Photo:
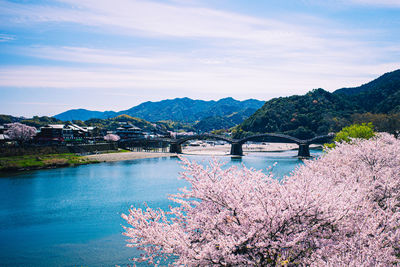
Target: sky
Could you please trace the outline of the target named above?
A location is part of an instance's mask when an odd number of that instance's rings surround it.
[[[156,101],[181,97],[208,100],[230,97],[241,100],[253,98],[265,101],[275,97],[303,94],[315,88],[323,88],[329,91],[345,87],[353,87],[366,83],[383,74],[400,68],[400,0],[212,0],[167,0],[163,1],[117,0],[0,0],[0,114],[30,117],[34,115],[54,115],[70,109],[81,108],[92,110],[124,110],[146,101]]]

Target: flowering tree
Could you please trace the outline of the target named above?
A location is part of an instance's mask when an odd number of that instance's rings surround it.
[[[7,124],[8,128],[8,130],[4,133],[10,137],[10,139],[15,140],[22,142],[28,141],[28,140],[32,139],[32,137],[36,135],[36,129],[35,127],[27,126],[27,125],[16,122],[17,123],[13,123]]]
[[[355,140],[351,143],[337,144],[337,148],[329,151],[318,160],[308,161],[290,176],[279,181],[272,176],[251,169],[234,167],[223,168],[222,164],[214,160],[208,168],[182,158],[185,171],[182,177],[191,184],[191,189],[183,188],[181,192],[170,197],[177,205],[168,211],[160,210],[131,208],[128,215],[121,215],[131,227],[124,227],[126,236],[130,238],[128,246],[135,247],[143,251],[143,256],[135,261],[146,261],[151,264],[165,263],[164,260],[173,261],[173,265],[202,266],[216,265],[225,266],[272,266],[295,265],[328,266],[386,266],[398,263],[400,232],[400,141],[384,133],[369,140]]]
[[[121,139],[120,138],[118,135],[112,134],[106,134],[108,135],[104,136],[104,140],[109,141],[113,141],[115,142]]]

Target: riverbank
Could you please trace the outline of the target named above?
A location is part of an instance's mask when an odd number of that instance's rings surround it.
[[[13,171],[21,171],[43,169],[65,167],[104,162],[110,162],[132,160],[149,158],[168,157],[175,156],[177,154],[156,152],[129,152],[126,150],[119,150],[119,151],[81,156],[72,153],[60,154],[32,155],[5,157],[0,157],[0,172]],[[230,152],[230,144],[220,145],[214,145],[204,144],[199,146],[187,146],[183,147],[183,155],[198,155],[221,156],[228,156]],[[279,152],[297,149],[297,144],[277,143],[267,143],[265,144],[243,144],[243,151],[245,155],[252,152]],[[313,145],[309,148],[316,148],[321,147],[318,145]]]
[[[131,160],[148,158],[167,157],[174,156],[175,154],[170,153],[148,152],[127,152],[123,153],[116,153],[96,154],[84,156],[84,158],[90,161],[105,162],[111,162],[120,161]]]
[[[120,150],[116,151],[109,151],[105,153],[88,155],[83,156],[71,153],[57,154],[48,154],[40,155],[42,154],[6,157],[0,157],[0,172],[14,172],[35,170],[60,168],[104,162],[108,162],[141,159],[149,158],[168,157],[175,155],[168,153],[146,152],[131,152],[127,150]]]
[[[126,150],[121,150],[117,151],[110,151],[106,153],[87,155],[77,155],[72,153],[56,154],[46,154],[42,155],[38,154],[34,155],[0,157],[0,172],[9,172],[24,171],[55,168],[66,167],[90,164],[104,162],[109,162],[149,158],[164,157],[169,157],[175,155],[170,153],[144,152],[130,152]]]
[[[66,153],[62,154],[56,154],[32,155],[16,156],[0,157],[0,172],[18,171],[22,171],[44,169],[64,167],[74,166],[94,163],[98,163],[99,161],[88,159],[82,156],[77,155],[72,153]]]

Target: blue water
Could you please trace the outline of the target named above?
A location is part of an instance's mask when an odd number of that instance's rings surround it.
[[[96,164],[74,167],[26,172],[18,174],[0,174],[0,266],[112,266],[132,263],[129,259],[139,255],[135,249],[125,247],[125,237],[121,235],[123,220],[120,213],[126,213],[131,205],[140,206],[146,201],[150,207],[159,207],[165,209],[171,204],[166,195],[177,192],[178,188],[187,185],[185,181],[178,179],[181,168],[178,157],[171,157]],[[279,162],[272,172],[279,177],[288,174],[302,162],[295,157],[296,150],[278,153],[253,153],[241,158],[219,157],[229,165],[242,165],[264,170],[275,162]],[[189,160],[206,161],[211,157],[201,156],[188,156]]]

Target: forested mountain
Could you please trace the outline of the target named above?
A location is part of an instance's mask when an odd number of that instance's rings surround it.
[[[205,118],[201,120],[193,126],[197,131],[206,132],[207,132],[220,129],[228,129],[233,127],[239,124],[254,113],[258,109],[252,108],[247,108],[247,109],[237,112],[232,112],[232,113],[225,116],[212,116]]]
[[[110,118],[115,117],[117,116],[117,112],[111,111],[107,111],[103,112],[99,111],[94,111],[83,109],[72,109],[54,116],[53,117],[60,120],[64,121],[81,120],[83,121],[95,118],[102,119],[106,119]]]
[[[400,69],[393,72],[387,73],[376,79],[359,87],[351,88],[345,88],[337,90],[333,93],[328,92],[322,89],[315,89],[304,95],[298,95],[287,97],[274,98],[268,101],[258,110],[251,116],[233,130],[233,135],[237,138],[255,133],[283,133],[304,139],[314,137],[312,136],[338,131],[344,126],[348,125],[354,121],[354,115],[368,112],[375,113],[391,114],[400,112]]]
[[[345,96],[366,112],[379,113],[395,113],[400,112],[400,69],[392,72],[387,73],[372,81],[359,87],[351,88],[345,88],[334,91],[334,94],[338,95]]]
[[[179,121],[189,123],[194,123],[208,117],[219,117],[230,116],[235,113],[239,113],[244,114],[246,109],[256,110],[262,106],[264,102],[262,101],[251,99],[243,101],[239,101],[232,98],[226,98],[215,101],[194,100],[189,98],[177,98],[153,102],[145,102],[129,109],[117,112],[109,111],[103,112],[95,111],[91,111],[83,109],[74,110],[70,110],[54,116],[56,118],[62,120],[86,120],[92,118],[97,118],[104,119],[113,117],[123,114],[144,119],[153,122],[164,120]]]

